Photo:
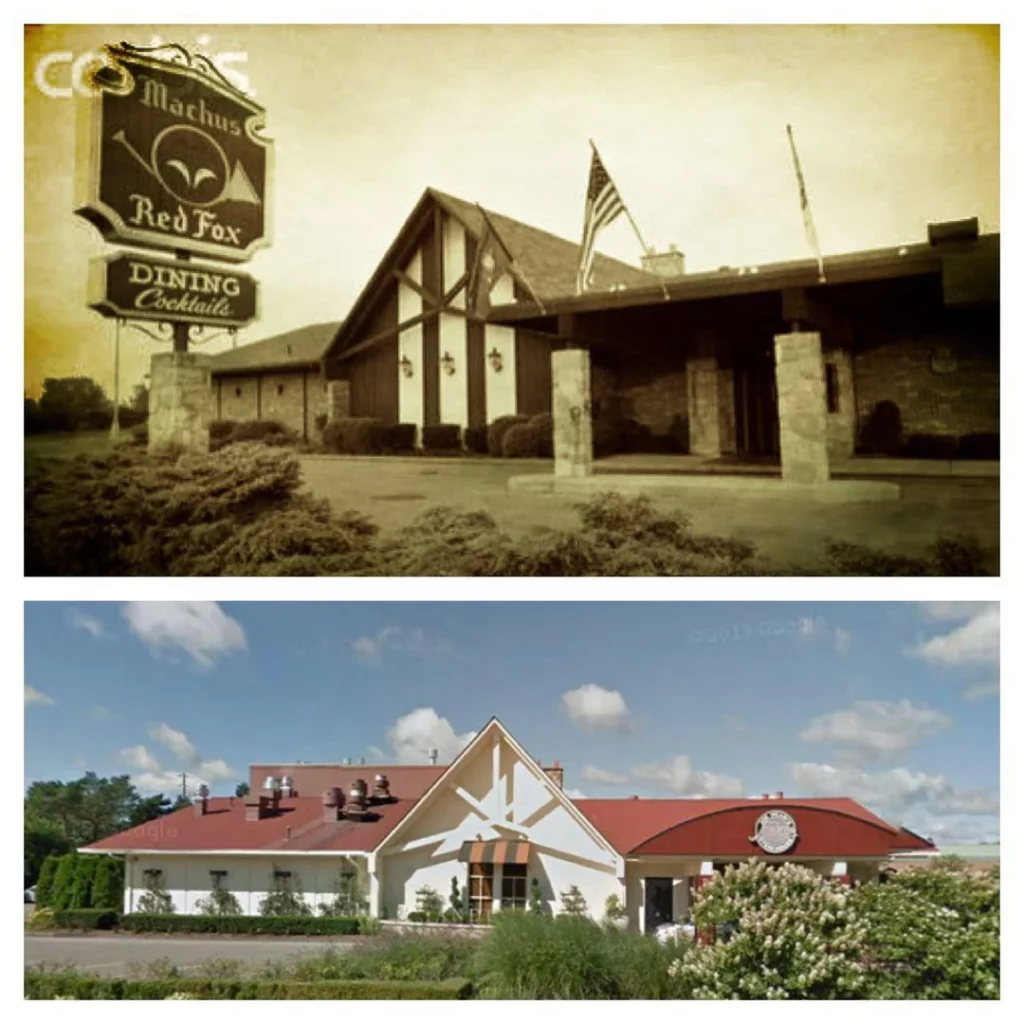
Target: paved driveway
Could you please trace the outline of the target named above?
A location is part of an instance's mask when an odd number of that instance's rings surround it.
[[[172,963],[180,969],[199,975],[209,971],[209,961],[230,959],[256,965],[269,961],[284,961],[297,957],[307,957],[321,953],[324,949],[347,950],[359,944],[351,939],[263,939],[192,937],[145,937],[126,935],[59,936],[36,934],[25,934],[25,968],[37,965],[68,965],[80,970],[112,976],[128,976],[137,972],[144,975],[145,965],[160,961]]]

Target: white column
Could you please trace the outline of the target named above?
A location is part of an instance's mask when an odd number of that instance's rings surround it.
[[[638,916],[639,928],[640,934],[646,934],[646,878],[641,875],[640,882],[640,902]]]
[[[565,348],[552,351],[552,393],[554,458],[555,476],[582,477],[591,475],[593,459],[590,354],[586,348]]]
[[[424,402],[423,327],[422,323],[399,332],[399,422],[416,424],[418,445],[424,420]],[[416,290],[398,280],[399,324],[423,313],[423,298]],[[417,283],[422,283],[422,253],[418,250],[405,269],[406,274]],[[407,376],[402,367],[402,360],[407,360],[411,366],[411,376]]]
[[[441,313],[439,319],[439,389],[440,423],[457,423],[464,428],[468,425],[468,372],[467,322],[465,317],[449,313]],[[443,288],[446,294],[466,271],[464,227],[452,217],[446,215],[443,227]],[[453,299],[451,306],[465,309],[464,289]],[[447,353],[454,361],[453,373],[445,372],[443,360]]]

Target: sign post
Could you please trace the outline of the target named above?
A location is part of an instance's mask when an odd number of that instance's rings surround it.
[[[247,274],[194,262],[196,258],[237,265],[271,242],[267,198],[273,148],[262,134],[266,111],[233,86],[208,59],[173,43],[145,49],[122,43],[105,47],[107,63],[93,74],[94,92],[80,107],[74,212],[91,222],[109,243],[166,253],[172,260],[122,251],[92,263],[88,304],[106,317],[157,321],[171,326],[172,352],[152,359],[149,447],[207,448],[212,406],[209,357],[189,352],[191,329],[218,325],[235,330],[257,317],[257,283]]]

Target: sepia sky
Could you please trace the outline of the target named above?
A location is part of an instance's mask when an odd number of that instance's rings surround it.
[[[224,26],[45,26],[26,29],[25,102],[26,393],[37,394],[45,377],[86,373],[112,388],[114,325],[85,307],[88,260],[109,250],[94,227],[72,215],[74,101],[58,93],[70,83],[67,64],[52,65],[41,89],[36,79],[40,59],[57,52],[79,55],[121,38],[145,46],[156,36],[208,52],[244,54],[232,63],[268,110],[266,134],[275,141],[275,179],[270,183],[274,243],[244,267],[261,281],[262,320],[238,333],[239,344],[313,322],[343,318],[424,188],[431,185],[574,240],[580,236],[591,137],[648,243],[659,250],[675,243],[694,271],[804,257],[808,255],[785,131],[792,122],[824,254],[924,240],[927,222],[978,215],[983,231],[999,230],[999,37],[997,28],[944,26],[514,26]],[[122,333],[122,396],[148,372],[149,356],[163,347],[130,330]],[[624,217],[599,237],[598,248],[636,265],[641,250]]]

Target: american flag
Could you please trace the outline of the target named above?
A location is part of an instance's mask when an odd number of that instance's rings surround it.
[[[592,157],[585,209],[585,220],[576,285],[576,295],[582,294],[589,284],[595,254],[594,247],[597,233],[624,211],[625,207],[595,148]]]
[[[821,250],[811,211],[806,185],[796,148],[791,125],[787,125],[787,132],[797,180],[802,214],[804,222],[805,234],[809,245],[817,260],[820,282],[826,281]]]

